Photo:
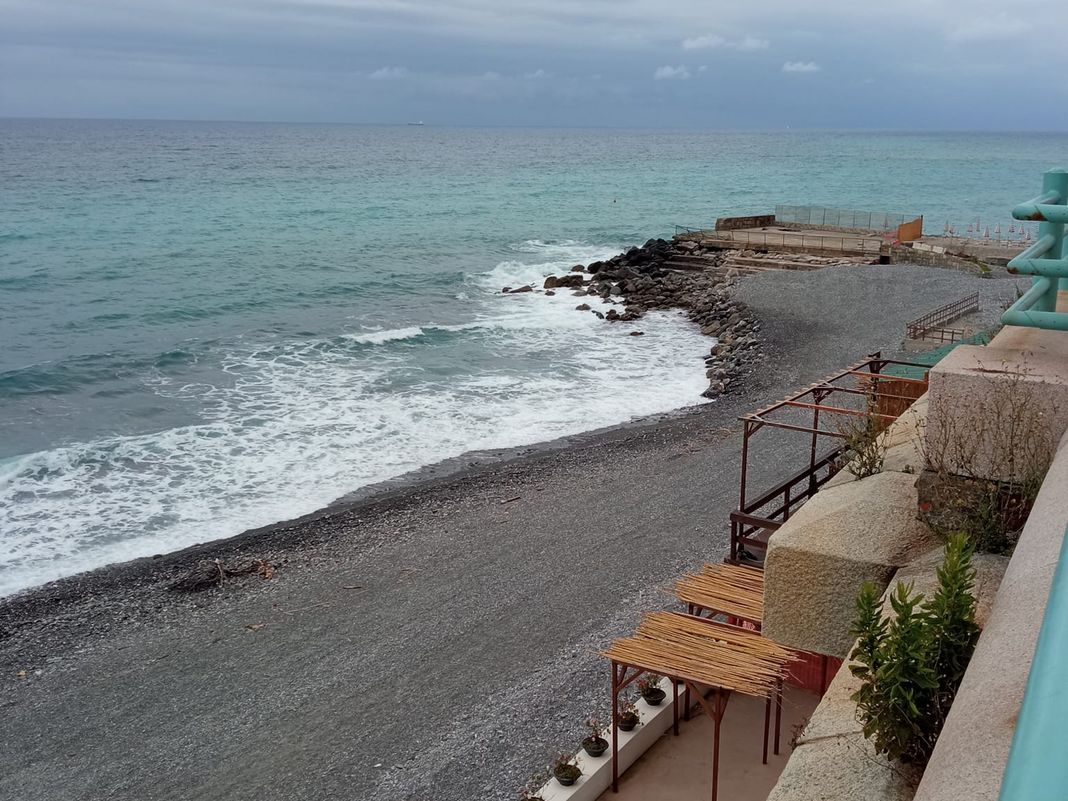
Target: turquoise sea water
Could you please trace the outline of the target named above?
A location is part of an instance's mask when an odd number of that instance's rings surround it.
[[[179,548],[312,511],[361,486],[470,450],[533,442],[699,402],[707,340],[675,314],[656,315],[637,324],[612,326],[575,311],[572,294],[501,296],[501,285],[518,285],[674,231],[674,225],[706,226],[719,214],[769,211],[778,202],[926,214],[930,230],[975,219],[1008,227],[1010,205],[1037,193],[1041,172],[1068,157],[1068,135],[784,133],[745,134],[191,123],[0,120],[0,595],[102,563]],[[640,340],[625,336],[635,326],[647,332]]]

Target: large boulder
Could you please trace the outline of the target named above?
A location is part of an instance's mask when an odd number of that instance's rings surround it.
[[[798,649],[845,658],[853,642],[848,632],[854,617],[856,596],[864,581],[872,581],[880,590],[885,589],[896,570],[939,544],[938,538],[916,515],[917,498],[914,474],[884,473],[819,491],[771,536],[765,563],[764,633],[773,640]]]

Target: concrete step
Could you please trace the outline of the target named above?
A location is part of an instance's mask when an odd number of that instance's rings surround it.
[[[799,270],[803,271],[819,269],[829,265],[798,261],[785,258],[760,258],[736,256],[727,260],[732,264],[742,266],[767,267],[783,270]]]
[[[699,260],[688,258],[684,260],[680,257],[673,257],[671,260],[663,262],[661,266],[666,269],[670,269],[686,271],[699,271],[711,269],[717,269],[719,265],[711,260]]]
[[[713,265],[722,258],[718,253],[714,255],[698,253],[687,254],[683,253],[676,253],[671,256],[671,261],[680,263],[696,265],[702,267]]]

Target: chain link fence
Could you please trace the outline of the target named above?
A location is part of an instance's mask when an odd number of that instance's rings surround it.
[[[851,228],[878,231],[894,231],[900,225],[913,219],[917,216],[893,213],[838,209],[814,206],[775,205],[776,222]]]

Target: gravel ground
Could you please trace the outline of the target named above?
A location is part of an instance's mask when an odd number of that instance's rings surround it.
[[[595,652],[636,623],[641,611],[666,605],[662,588],[683,570],[722,556],[738,487],[738,415],[878,349],[897,351],[905,321],[978,288],[986,301],[1014,295],[1011,283],[951,271],[893,265],[772,273],[741,279],[736,290],[762,323],[764,368],[720,400],[684,412],[533,448],[467,457],[356,496],[318,515],[174,554],[106,568],[0,601],[0,797],[23,801],[81,799],[358,799],[362,801],[510,799],[528,774],[558,748],[575,747],[585,715],[608,706],[608,669]],[[186,567],[204,558],[267,558],[280,566],[274,578],[238,577],[217,590],[191,596],[168,592],[165,586]],[[806,446],[802,437],[785,452],[754,448],[752,486],[767,487]]]

